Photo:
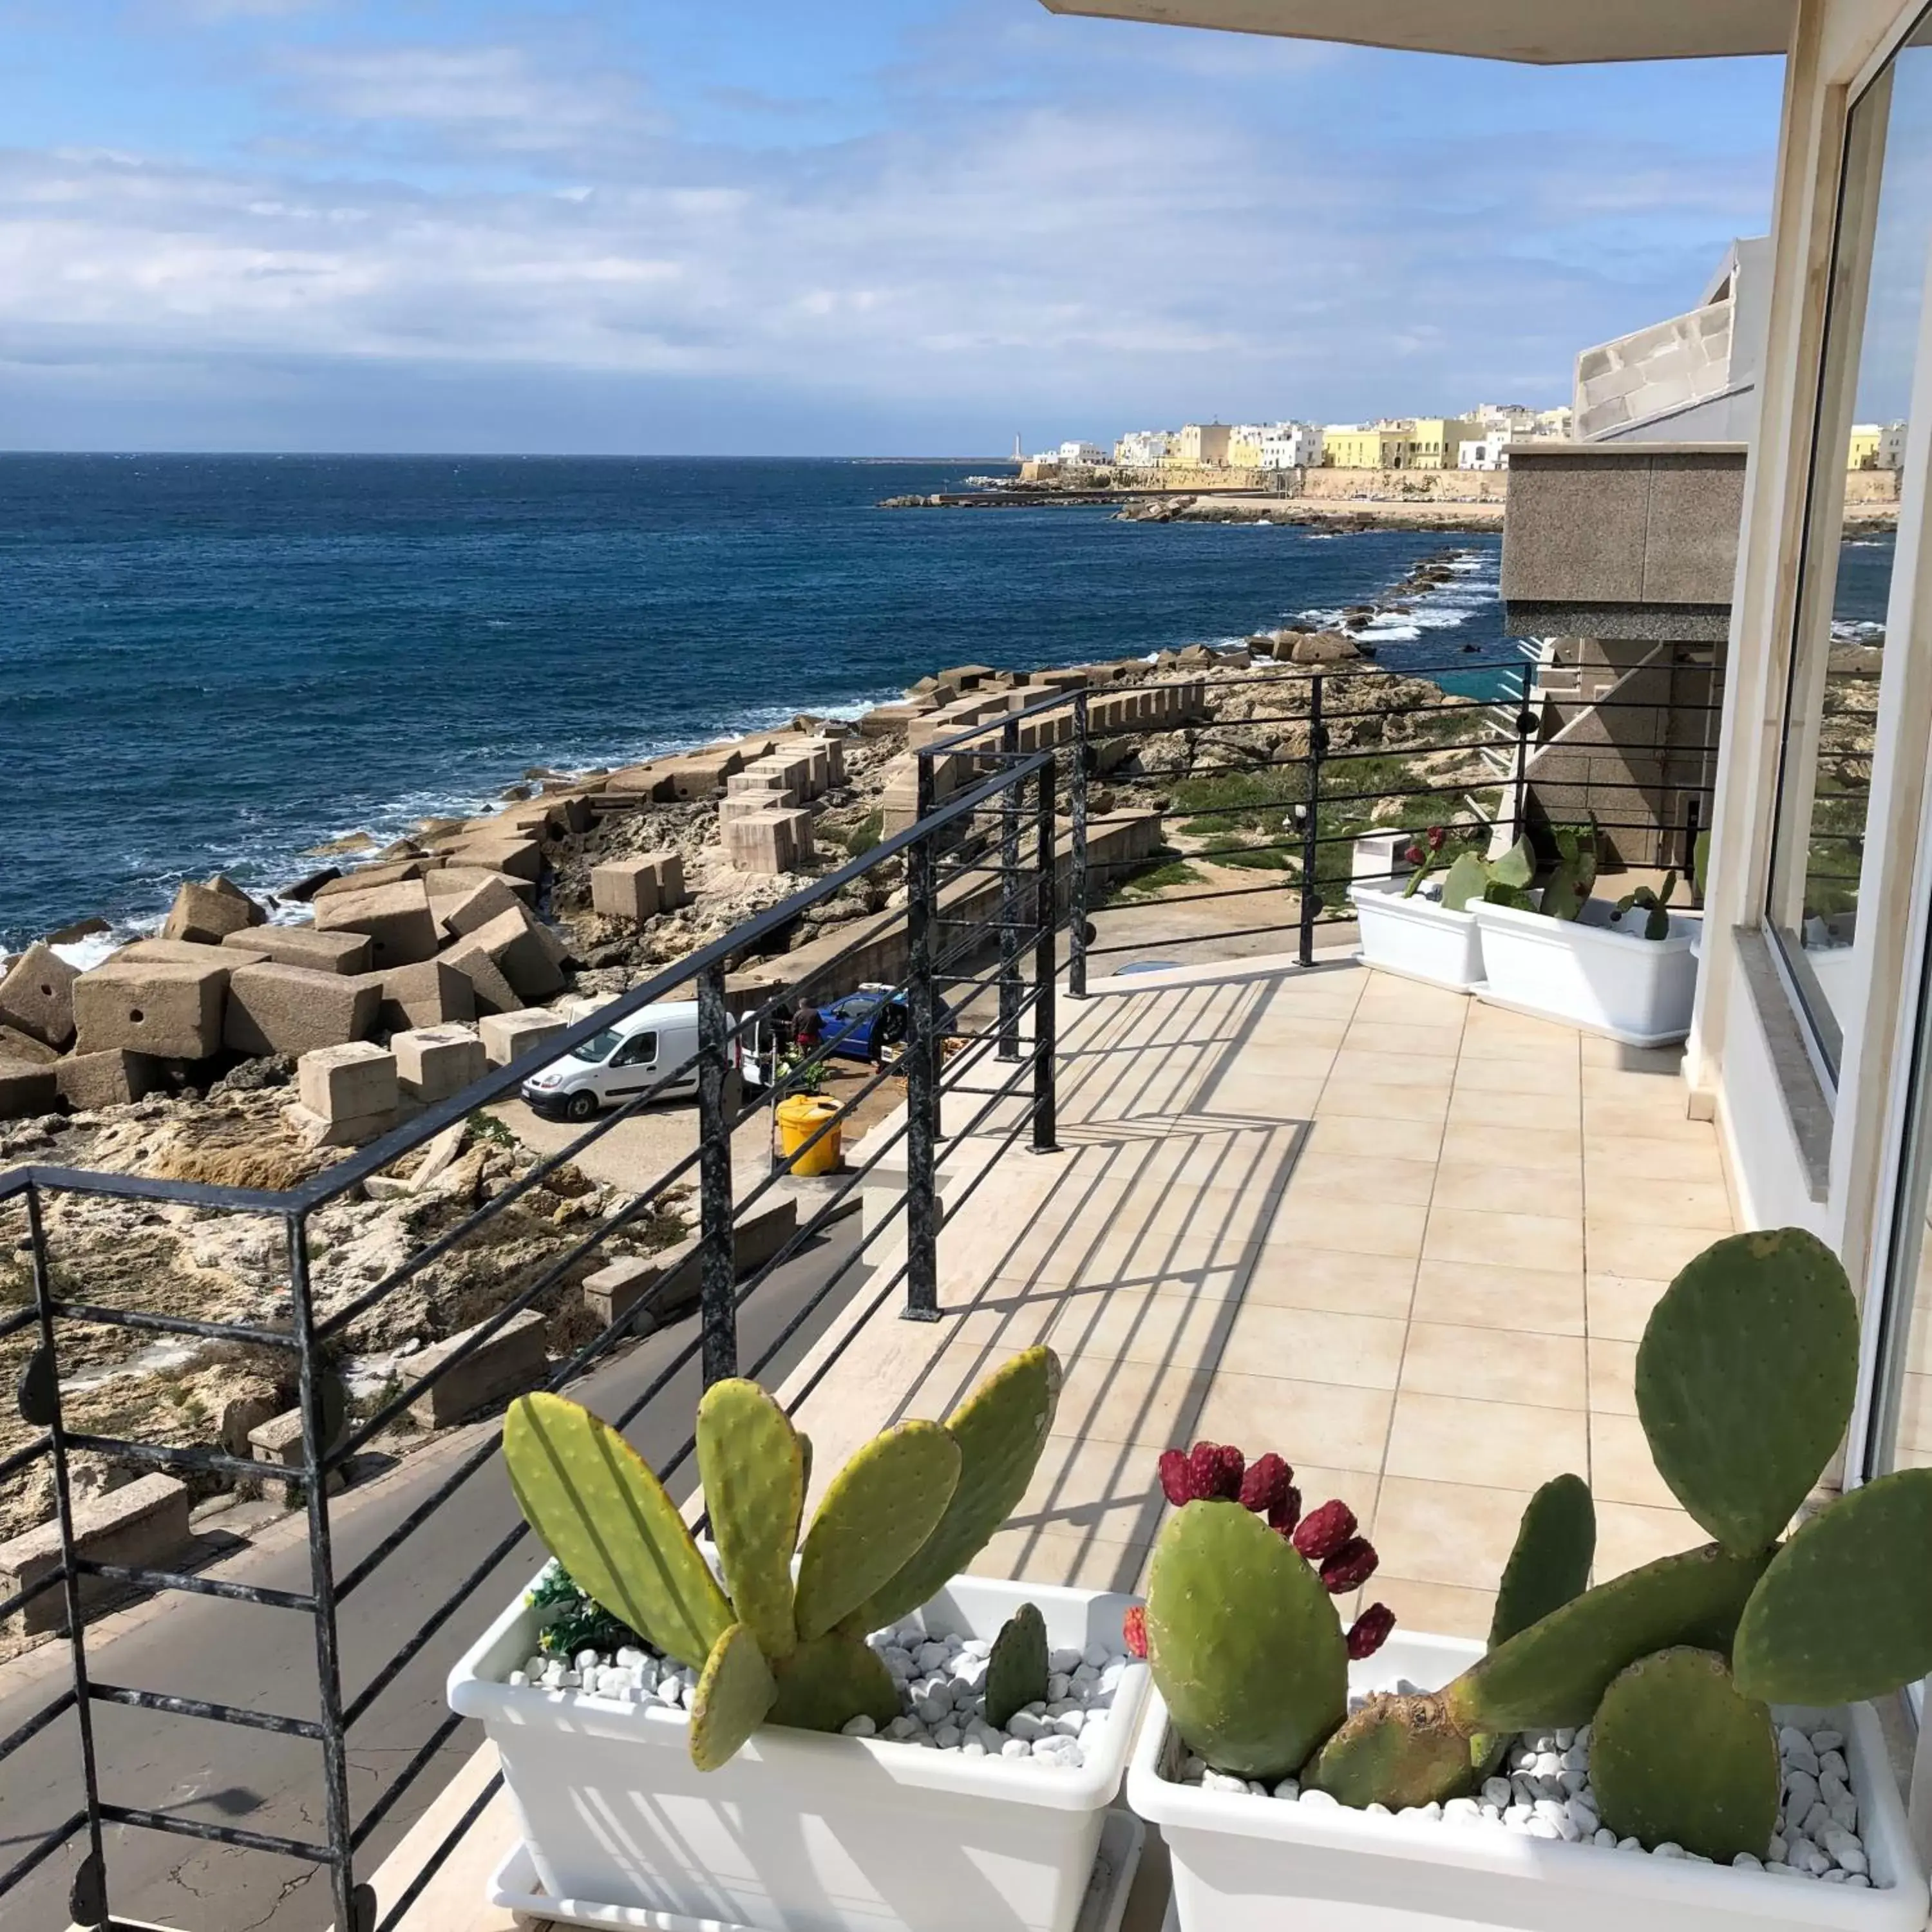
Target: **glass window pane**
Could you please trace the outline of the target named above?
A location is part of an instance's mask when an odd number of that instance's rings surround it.
[[[1858,896],[1895,544],[1897,487],[1932,246],[1932,28],[1923,20],[1882,76],[1858,100],[1850,118],[1792,664],[1783,740],[1767,912],[1823,1059],[1834,1074],[1860,1023],[1864,958],[1859,943]]]

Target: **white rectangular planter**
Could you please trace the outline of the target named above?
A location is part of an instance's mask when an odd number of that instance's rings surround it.
[[[1478,1828],[1458,1828],[1337,1808],[1313,1808],[1168,1782],[1180,1751],[1161,1700],[1154,1694],[1133,1756],[1127,1790],[1134,1811],[1160,1827],[1171,1854],[1174,1911],[1180,1932],[1468,1932],[1477,1928],[1556,1932],[1921,1932],[1927,1918],[1927,1878],[1913,1850],[1876,1718],[1868,1705],[1832,1714],[1845,1734],[1873,1884],[1869,1890],[1652,1857]],[[1399,1633],[1370,1664],[1351,1666],[1353,1687],[1365,1690],[1397,1675],[1438,1688],[1482,1654],[1474,1641]],[[1778,1712],[1782,1718],[1825,1714]]]
[[[1361,957],[1370,966],[1460,992],[1473,991],[1484,978],[1484,959],[1480,932],[1472,913],[1446,910],[1439,902],[1440,880],[1424,886],[1412,897],[1405,898],[1403,882],[1358,883],[1352,888],[1360,938]]]
[[[1669,938],[1655,942],[1610,926],[1611,904],[1593,899],[1574,922],[1486,902],[1471,908],[1480,932],[1486,998],[1494,1003],[1579,1027],[1635,1046],[1659,1046],[1683,1040],[1689,1030],[1698,968],[1692,944],[1701,932],[1701,915],[1672,911]],[[1640,910],[1626,917],[1641,922]]]
[[[1084,1766],[1078,1770],[766,1726],[721,1770],[703,1774],[690,1763],[686,1712],[504,1682],[537,1648],[538,1618],[519,1597],[457,1664],[448,1684],[452,1708],[481,1720],[494,1744],[542,1890],[550,1896],[790,1932],[1072,1932],[1148,1686],[1144,1665],[1130,1666]],[[922,1618],[931,1633],[991,1638],[1022,1602],[1040,1607],[1052,1646],[1118,1646],[1126,1596],[960,1577],[926,1606]]]

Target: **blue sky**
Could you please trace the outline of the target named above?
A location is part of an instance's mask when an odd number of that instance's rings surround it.
[[[1774,60],[1543,70],[1050,16],[1033,0],[0,0],[0,447],[828,454],[988,453],[1183,420],[1440,412],[1487,400],[1563,400],[1577,350],[1691,305],[1727,239],[1767,224],[1781,74]]]

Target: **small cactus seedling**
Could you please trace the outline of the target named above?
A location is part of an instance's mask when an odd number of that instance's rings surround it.
[[[1595,1549],[1595,1514],[1588,1484],[1575,1474],[1562,1474],[1544,1484],[1530,1498],[1499,1586],[1489,1636],[1491,1650],[1579,1596],[1586,1587]]]
[[[1743,1852],[1762,1858],[1777,1822],[1781,1781],[1778,1739],[1766,1704],[1740,1694],[1722,1656],[1702,1650],[1676,1647],[1643,1658],[1616,1677],[1604,1696],[1593,1724],[1590,1771],[1604,1824],[1622,1838],[1634,1836],[1647,1845],[1669,1841],[1720,1864]]]
[[[1015,1714],[1029,1704],[1046,1702],[1048,1688],[1048,1652],[1045,1622],[1036,1605],[1023,1604],[1002,1628],[994,1642],[988,1660],[985,1692],[986,1722],[1003,1730]]]
[[[1639,930],[1640,936],[1650,941],[1661,941],[1670,937],[1670,924],[1668,906],[1676,886],[1678,874],[1674,869],[1666,873],[1660,891],[1641,885],[1618,900],[1610,916],[1612,925],[1622,926],[1626,916],[1634,910],[1642,910],[1646,916]]]
[[[700,1400],[696,1435],[699,1465],[725,1586],[718,1582],[658,1478],[619,1433],[575,1403],[547,1393],[518,1398],[505,1421],[504,1452],[518,1504],[542,1540],[592,1604],[700,1674],[689,1726],[692,1761],[705,1771],[725,1762],[763,1721],[835,1731],[860,1714],[882,1725],[898,1714],[898,1691],[864,1635],[921,1606],[979,1552],[1025,1491],[1050,1426],[1060,1386],[1060,1364],[1048,1349],[1037,1347],[1007,1362],[940,1424],[904,1422],[862,1447],[832,1482],[799,1546],[810,1448],[770,1396],[747,1381],[715,1382]]]

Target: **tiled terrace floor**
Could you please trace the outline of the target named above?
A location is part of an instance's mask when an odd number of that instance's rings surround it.
[[[1149,984],[1063,1004],[1060,1154],[1000,1160],[941,1234],[941,1323],[900,1321],[897,1296],[864,1327],[801,1409],[821,1484],[860,1440],[901,1415],[940,1416],[984,1372],[1016,1348],[1047,1339],[1066,1369],[1055,1430],[1031,1493],[978,1568],[1038,1581],[1135,1588],[1162,1513],[1153,1467],[1159,1450],[1204,1436],[1287,1456],[1310,1503],[1340,1494],[1368,1527],[1383,1562],[1370,1589],[1412,1628],[1480,1635],[1527,1494],[1561,1471],[1586,1474],[1598,1500],[1600,1576],[1703,1540],[1654,1476],[1634,1413],[1631,1363],[1645,1318],[1671,1275],[1733,1222],[1713,1129],[1688,1119],[1675,1053],[1642,1053],[1349,965],[1265,979]],[[508,1826],[500,1798],[408,1922],[412,1928],[495,1926],[475,1902]],[[949,1142],[945,1191],[988,1161],[991,1139]],[[461,1809],[452,1791],[425,1825]]]

